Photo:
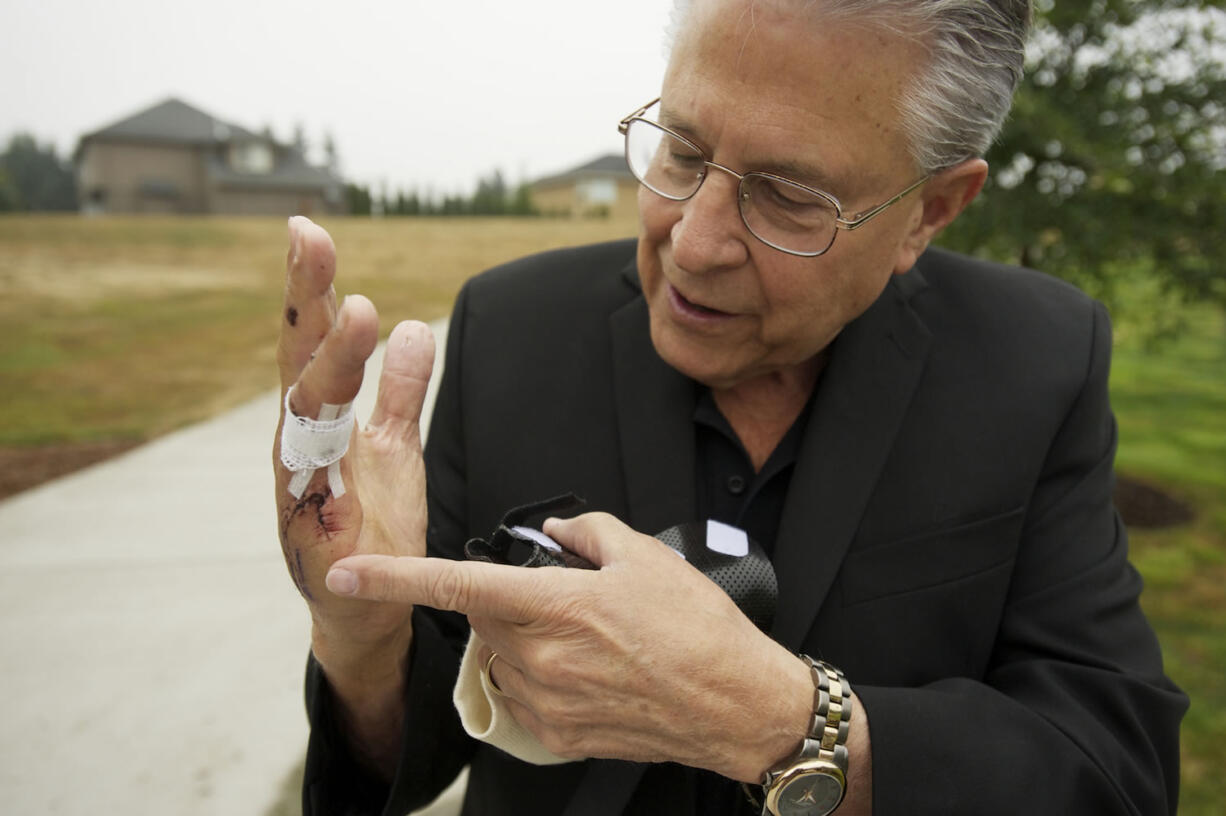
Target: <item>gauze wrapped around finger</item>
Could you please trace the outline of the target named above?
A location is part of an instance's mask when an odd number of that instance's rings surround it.
[[[294,474],[288,484],[288,491],[297,499],[301,497],[317,469],[327,467],[329,487],[333,496],[339,498],[346,493],[338,462],[347,452],[354,422],[353,401],[341,405],[321,403],[318,419],[297,416],[291,409],[291,396],[295,387],[287,389],[285,400],[285,420],[282,426],[280,445],[280,459],[283,465]]]

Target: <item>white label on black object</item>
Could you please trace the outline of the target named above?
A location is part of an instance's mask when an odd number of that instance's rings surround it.
[[[746,532],[738,528],[713,520],[707,520],[706,543],[707,548],[715,552],[736,557],[744,557],[749,553],[748,538]]]
[[[561,552],[563,548],[553,539],[539,530],[532,528],[521,526],[515,526],[510,529],[515,532],[532,539],[547,549],[557,552]]]

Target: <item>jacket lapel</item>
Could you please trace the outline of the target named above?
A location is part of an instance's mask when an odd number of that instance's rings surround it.
[[[612,314],[609,322],[613,360],[613,382],[628,515],[624,520],[636,530],[652,535],[680,522],[695,520],[697,510],[693,415],[696,397],[694,384],[662,361],[651,344],[649,318],[645,300],[640,295]],[[646,764],[590,759],[585,774],[565,812],[565,816],[615,816],[620,815],[646,772]],[[629,284],[640,289],[633,263],[624,271]]]
[[[812,409],[780,523],[774,558],[780,593],[773,636],[792,651],[799,650],[831,586],[858,527],[862,513],[888,454],[924,366],[932,334],[907,304],[908,295],[926,285],[917,270],[895,278],[871,308],[845,328],[836,341]]]
[[[644,298],[638,297],[611,315],[610,326],[613,355],[613,378],[630,525],[640,532],[654,534],[678,523],[695,520],[696,512],[694,432],[692,419],[696,396],[693,383],[664,362],[655,351],[650,338],[648,311]]]

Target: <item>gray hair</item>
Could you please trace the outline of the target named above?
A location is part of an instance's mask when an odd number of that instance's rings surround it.
[[[1003,125],[1022,74],[1025,44],[1030,24],[1030,0],[816,0],[792,0],[798,8],[826,20],[846,21],[879,27],[918,41],[927,50],[928,62],[899,99],[900,115],[915,165],[926,174],[986,153]],[[670,44],[682,27],[693,0],[674,0],[671,24],[667,36]]]

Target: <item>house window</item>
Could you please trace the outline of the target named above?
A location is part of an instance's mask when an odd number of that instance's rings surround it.
[[[238,172],[258,174],[270,173],[273,169],[274,159],[272,148],[268,143],[255,141],[233,143],[230,148],[230,163],[232,168]]]
[[[580,180],[576,185],[576,192],[581,205],[609,205],[616,202],[617,194],[616,183],[611,179],[598,178]]]

